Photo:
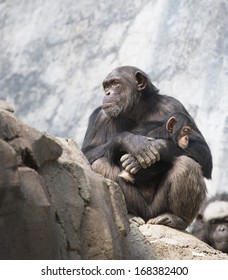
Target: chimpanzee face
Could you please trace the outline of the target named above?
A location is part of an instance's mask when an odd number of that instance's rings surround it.
[[[146,77],[144,78],[143,74],[139,71],[135,71],[135,70],[126,66],[127,67],[121,67],[114,70],[109,74],[103,82],[103,87],[105,94],[103,101],[102,108],[108,117],[112,118],[116,118],[117,116],[122,115],[127,116],[132,109],[137,103],[137,101],[140,97],[138,93],[142,87],[144,89],[146,85]]]
[[[179,112],[173,114],[168,120],[166,124],[166,129],[170,134],[173,140],[177,143],[180,148],[185,149],[188,147],[189,143],[189,138],[190,136],[193,132],[192,123],[190,119],[190,117],[183,113]]]
[[[204,221],[206,225],[207,235],[211,245],[215,248],[223,252],[228,253],[228,202],[224,201],[215,201],[208,205],[209,206],[205,209],[204,216]]]
[[[110,118],[112,117],[116,118],[119,115],[123,108],[123,107],[124,87],[121,78],[117,76],[116,77],[108,76],[103,83],[104,93],[105,91],[105,96],[103,99],[103,103],[102,107],[105,112]]]
[[[189,143],[189,136],[192,134],[193,130],[191,127],[186,125],[187,126],[182,127],[179,134],[177,141],[178,142],[178,146],[182,148],[182,149],[186,149],[188,147]]]

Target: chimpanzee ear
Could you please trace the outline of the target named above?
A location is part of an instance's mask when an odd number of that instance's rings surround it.
[[[147,85],[147,78],[142,72],[138,71],[135,74],[136,82],[138,91],[141,91],[145,89]]]
[[[175,117],[172,117],[167,121],[166,126],[166,130],[170,133],[174,132],[173,131],[174,125],[175,125],[177,121]]]

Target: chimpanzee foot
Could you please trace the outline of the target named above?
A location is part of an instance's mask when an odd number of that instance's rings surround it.
[[[141,217],[135,216],[133,216],[129,218],[129,221],[131,225],[132,223],[139,227],[140,226],[146,223],[145,222]]]
[[[148,224],[159,224],[168,226],[174,228],[182,230],[186,229],[188,225],[182,218],[171,213],[164,213],[160,215],[147,221]]]

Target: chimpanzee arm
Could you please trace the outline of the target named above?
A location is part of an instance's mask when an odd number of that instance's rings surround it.
[[[177,147],[175,148],[170,141],[161,139],[156,140],[155,144],[158,151],[162,160],[167,161],[169,161],[172,156],[177,156],[181,149],[182,156],[183,155],[185,155],[193,159],[200,164],[201,168],[202,168],[203,176],[209,179],[211,178],[212,168],[212,156],[209,148],[206,142],[201,134],[198,134],[197,139],[192,140],[190,139],[188,148],[184,149],[184,150]],[[161,140],[163,144],[159,147],[158,147],[156,142],[160,142]]]
[[[183,149],[179,147],[171,140],[158,139],[150,143],[155,146],[158,151],[160,156],[160,160],[163,162],[171,163],[175,158],[181,155],[185,155],[193,159],[201,165],[203,174],[207,179],[211,179],[212,165],[212,158],[210,150],[207,144],[204,139],[190,140],[189,145],[187,149]],[[123,168],[133,174],[137,173],[141,168],[138,161],[135,157],[130,154],[125,154],[120,159]]]
[[[154,145],[151,145],[151,141],[149,141],[147,137],[140,135],[135,135],[126,130],[126,127],[121,127],[122,120],[118,122],[116,119],[114,123],[112,119],[106,117],[101,107],[94,111],[90,117],[88,126],[84,141],[82,146],[82,150],[91,164],[97,159],[102,157],[106,157],[112,162],[119,161],[120,157],[125,153],[129,153],[136,157],[140,163],[143,168],[146,168],[159,159],[159,155]]]
[[[203,174],[207,179],[211,179],[212,168],[213,164],[212,161],[212,157],[211,152],[205,140],[203,139],[199,140],[190,140],[189,145],[189,146],[185,151],[186,155],[191,158],[193,159],[201,165],[202,170]]]
[[[159,150],[159,158],[163,163],[166,162],[167,164],[171,164],[177,156],[184,155],[182,154],[186,152],[178,146],[171,140],[158,139],[156,140],[152,140],[152,144],[150,145],[155,145],[157,150]],[[133,174],[135,174],[142,168],[140,164],[136,158],[133,155],[129,154],[124,154],[120,159],[123,168],[127,171]],[[156,163],[154,161],[152,164],[153,167],[153,163]],[[164,147],[161,149],[162,145]],[[146,169],[150,169],[149,167]],[[154,169],[154,167],[151,168]]]
[[[102,116],[102,111],[101,107],[99,107],[92,113],[89,119],[89,123],[87,129],[82,146],[82,151],[85,155],[91,164],[97,159],[104,156],[110,145],[110,141],[106,141],[106,131],[108,128],[105,124],[106,119]]]

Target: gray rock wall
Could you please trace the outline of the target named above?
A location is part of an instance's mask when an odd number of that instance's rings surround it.
[[[5,99],[13,105],[18,116],[27,123],[37,128],[62,137],[73,137],[80,145],[84,135],[89,115],[94,108],[100,104],[103,95],[101,84],[104,77],[115,67],[126,64],[138,66],[148,73],[156,86],[164,93],[178,98],[186,107],[195,119],[211,148],[214,160],[213,180],[208,182],[209,192],[217,190],[226,190],[228,186],[228,150],[226,146],[228,139],[227,127],[228,113],[228,0],[191,0],[141,0],[137,1],[73,0],[30,0],[26,1],[14,0],[0,1],[0,28],[1,32],[0,49],[0,98]]]

